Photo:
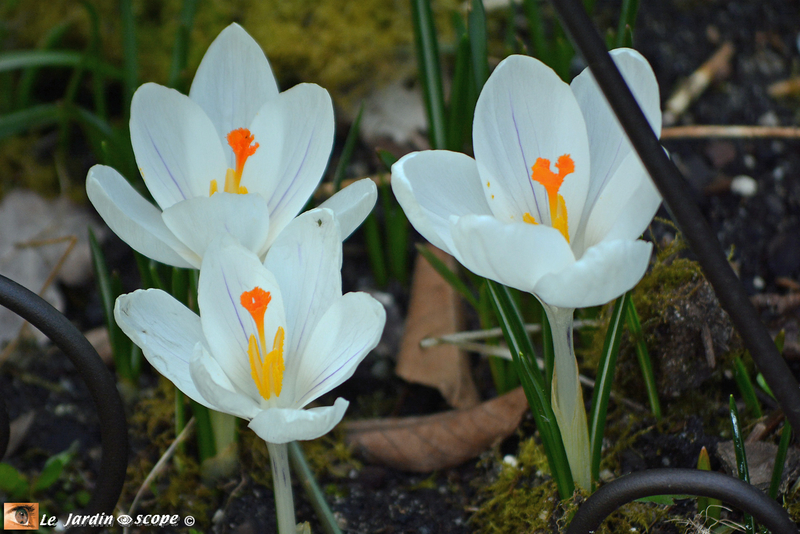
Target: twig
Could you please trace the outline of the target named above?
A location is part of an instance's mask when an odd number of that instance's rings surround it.
[[[771,294],[759,294],[751,297],[751,302],[757,307],[768,307],[776,313],[780,315],[784,313],[800,306],[800,292],[783,295]]]
[[[800,139],[800,128],[792,127],[753,126],[743,125],[688,125],[663,128],[661,134],[661,139],[683,139],[734,138],[765,138]]]
[[[460,332],[436,337],[423,338],[420,342],[420,346],[424,348],[432,347],[441,344],[450,344],[459,343],[465,341],[471,341],[499,337],[503,336],[502,329],[498,327],[490,329]],[[579,329],[588,327],[590,328],[600,326],[600,322],[595,320],[576,320],[574,323],[574,328]],[[541,324],[528,324],[524,326],[527,333],[534,334],[541,332]]]

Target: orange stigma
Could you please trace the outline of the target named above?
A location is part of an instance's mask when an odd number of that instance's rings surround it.
[[[567,211],[565,201],[559,191],[566,176],[574,172],[575,168],[574,162],[568,153],[557,158],[556,166],[558,173],[551,172],[551,161],[544,158],[538,158],[532,168],[531,179],[543,185],[547,193],[549,203],[551,226],[559,230],[569,243]],[[535,222],[530,214],[526,214],[522,217],[527,222]]]
[[[241,194],[245,194],[248,192],[246,188],[239,185],[245,164],[248,158],[254,154],[259,147],[259,143],[254,142],[254,136],[247,128],[239,128],[229,132],[226,138],[235,155],[236,162],[235,169],[228,169],[226,173],[225,182],[223,191],[228,193]],[[209,192],[210,196],[218,191],[217,180],[211,180]]]
[[[281,394],[283,374],[285,367],[283,357],[283,350],[285,335],[284,328],[279,326],[274,337],[272,350],[267,352],[264,328],[264,316],[271,299],[271,294],[257,286],[253,290],[243,292],[240,297],[240,303],[250,314],[256,324],[258,332],[258,341],[255,335],[249,336],[248,351],[251,369],[251,375],[263,399],[269,400],[274,392],[276,397]]]

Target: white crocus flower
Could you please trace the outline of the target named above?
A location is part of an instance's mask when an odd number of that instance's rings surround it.
[[[549,67],[530,57],[511,56],[499,64],[483,88],[476,107],[473,129],[474,159],[462,154],[439,150],[412,153],[399,160],[392,168],[392,189],[415,228],[430,242],[455,256],[467,269],[495,281],[536,295],[544,304],[554,331],[556,360],[553,383],[553,404],[575,480],[588,490],[590,468],[585,414],[572,347],[572,309],[606,303],[633,287],[642,278],[649,261],[652,245],[637,239],[650,222],[662,200],[587,68],[567,86]],[[611,53],[656,133],[660,133],[661,119],[658,85],[647,61],[634,50],[620,49]]]
[[[136,291],[118,298],[114,315],[122,330],[138,345],[152,366],[177,386],[186,396],[209,408],[249,420],[249,426],[269,445],[274,471],[277,467],[282,476],[274,476],[280,517],[291,517],[293,533],[294,512],[284,507],[291,505],[291,487],[277,487],[288,473],[285,444],[295,440],[312,440],[330,431],[343,417],[349,402],[339,397],[332,406],[304,409],[308,404],[347,380],[370,350],[378,344],[385,321],[384,308],[372,297],[364,293],[341,294],[342,251],[339,224],[329,209],[315,209],[296,218],[273,243],[263,265],[257,256],[224,233],[210,244],[201,266],[198,290],[199,317],[164,291],[153,289]],[[289,505],[282,495],[288,490]]]
[[[239,25],[231,24],[215,39],[201,62],[188,97],[172,89],[148,82],[135,92],[131,107],[130,135],[137,164],[157,207],[141,197],[115,169],[98,164],[89,171],[86,185],[88,197],[110,228],[133,248],[148,257],[173,266],[199,268],[207,246],[222,231],[229,233],[262,258],[278,234],[301,210],[321,180],[331,152],[335,128],[332,103],[328,92],[314,84],[300,84],[280,94],[269,64],[258,44]],[[372,180],[362,180],[339,192],[324,205],[337,213],[345,239],[363,220],[374,205],[378,193]]]

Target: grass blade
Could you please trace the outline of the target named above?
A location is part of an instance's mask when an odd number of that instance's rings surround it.
[[[466,35],[462,35],[457,48],[454,72],[449,104],[447,111],[448,141],[448,149],[454,151],[461,151],[471,131],[474,108],[474,102],[470,102],[470,86],[473,82],[470,75],[470,38]]]
[[[748,410],[753,417],[758,418],[764,417],[754,387],[747,370],[741,358],[737,356],[733,359],[735,380]]]
[[[608,403],[615,372],[617,358],[624,327],[624,319],[626,315],[626,309],[630,300],[630,291],[616,299],[600,358],[592,400],[589,427],[589,435],[592,458],[591,465],[592,480],[599,481],[600,464],[603,434],[605,426]]]
[[[345,176],[346,170],[350,162],[359,135],[360,127],[360,123],[362,118],[364,107],[363,102],[360,107],[357,115],[348,132],[341,155],[338,162],[334,173],[333,184],[334,192],[338,192],[341,188],[341,183]]]
[[[470,51],[470,55],[472,63],[472,69],[477,90],[479,93],[489,76],[488,52],[487,37],[486,17],[483,0],[472,0],[471,7],[468,18],[468,24]]]
[[[555,355],[553,341],[553,335],[547,315],[541,303],[539,303],[542,329],[543,359],[545,366],[545,382],[547,390],[551,390],[553,372],[554,368],[554,361]]]
[[[305,491],[308,498],[321,524],[323,531],[327,534],[342,534],[337,521],[330,508],[323,492],[319,486],[308,464],[302,449],[297,442],[290,442],[288,446],[290,458],[293,469]]]
[[[0,140],[10,137],[29,130],[58,123],[61,119],[63,114],[63,108],[57,104],[41,104],[0,116]]]
[[[749,472],[744,441],[742,434],[739,415],[733,395],[729,396],[729,408],[732,427],[733,441],[737,465],[738,478],[749,485],[750,482]],[[745,526],[745,534],[755,534],[755,524],[753,518],[748,514],[744,514]]]
[[[768,494],[771,499],[777,499],[778,494],[783,474],[784,466],[789,445],[791,441],[791,437],[792,429],[790,423],[786,422],[781,432],[781,437],[776,455]]]
[[[383,245],[380,234],[379,224],[374,209],[364,221],[363,228],[367,253],[372,272],[376,285],[382,288],[386,286],[388,282],[388,273],[384,256]]]
[[[120,0],[121,31],[123,55],[123,81],[124,97],[123,108],[126,114],[126,120],[129,115],[132,96],[138,85],[138,65],[135,23],[132,0]],[[199,421],[197,426],[200,427]]]
[[[552,54],[545,34],[540,5],[540,0],[523,0],[523,6],[526,16],[532,44],[532,56],[537,58],[549,66],[552,62],[551,58]]]
[[[633,300],[631,299],[627,307],[626,320],[629,331],[633,340],[636,355],[642,374],[651,410],[657,420],[662,419],[662,412],[655,380],[652,363],[642,330],[640,319]]]
[[[463,296],[471,306],[477,310],[479,306],[478,300],[464,282],[440,259],[426,246],[421,244],[417,244],[416,248],[419,254],[423,256],[426,260],[451,287]]]
[[[702,497],[697,497],[697,510],[700,515],[714,521],[714,524],[719,521],[721,510],[721,501],[713,498],[700,496]],[[706,448],[702,447],[701,451],[698,458],[697,469],[707,471],[711,471],[711,467],[710,458]]]
[[[391,192],[389,184],[385,182],[380,185],[384,216],[387,251],[389,262],[389,271],[401,284],[406,285],[408,281],[408,247],[409,239],[408,220]]]
[[[394,163],[396,163],[397,159],[395,156],[386,150],[379,149],[376,151],[380,160],[386,168],[387,171],[391,171],[391,168]]]
[[[73,68],[82,65],[87,69],[94,72],[99,72],[108,77],[117,78],[122,78],[122,71],[104,62],[93,59],[85,61],[85,54],[81,52],[58,50],[21,50],[0,53],[0,72],[18,69],[38,67],[64,67]]]
[[[16,105],[17,109],[23,109],[28,107],[31,101],[31,96],[39,67],[28,67],[23,71],[18,85]],[[59,44],[65,34],[72,24],[72,20],[66,20],[49,29],[38,50],[50,50]]]
[[[172,56],[168,78],[167,86],[172,88],[179,89],[182,74],[186,68],[189,46],[190,36],[194,21],[198,0],[184,0],[182,7],[173,47]]]
[[[429,0],[411,0],[412,16],[419,72],[428,117],[429,137],[432,148],[437,149],[443,149],[447,146],[446,139],[446,131],[444,97],[436,31]]]
[[[638,13],[639,4],[639,0],[623,0],[618,26],[616,34],[615,49],[630,44],[625,41],[632,39],[632,33],[635,26],[635,20]]]
[[[520,313],[507,287],[487,279],[487,286],[495,308],[495,312],[503,331],[521,382],[527,398],[548,459],[548,463],[562,499],[566,499],[572,496],[574,489],[574,484],[561,435],[550,402],[550,393],[544,386],[544,380],[536,363],[533,347],[525,330]]]

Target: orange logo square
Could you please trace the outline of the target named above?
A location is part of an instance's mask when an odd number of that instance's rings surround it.
[[[3,526],[4,530],[37,530],[39,525],[39,503],[4,503]]]

